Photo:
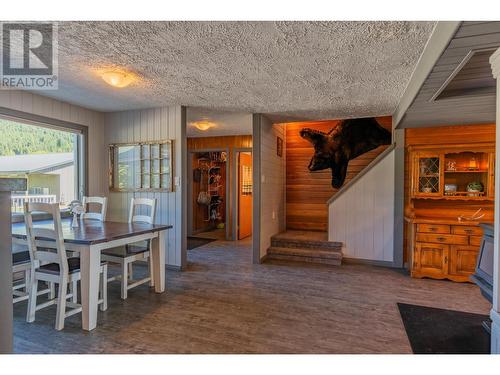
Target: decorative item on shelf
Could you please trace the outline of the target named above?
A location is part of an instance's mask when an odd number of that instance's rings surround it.
[[[482,213],[483,208],[479,208],[478,210],[474,212],[471,216],[462,215],[458,216],[458,220],[459,222],[466,221],[477,221],[484,217],[486,213]]]
[[[457,162],[454,160],[448,160],[446,164],[446,171],[456,171],[457,169]]]
[[[450,196],[451,196],[455,195],[458,189],[458,188],[457,184],[445,184],[444,188],[445,192],[445,195]]]
[[[420,159],[420,173],[421,175],[425,175],[427,170],[427,164],[426,159]]]
[[[470,182],[467,186],[466,190],[467,190],[469,196],[478,196],[483,192],[484,188],[483,184],[481,182],[475,181],[474,182]]]
[[[80,201],[76,200],[74,200],[69,204],[70,211],[73,215],[73,217],[71,227],[75,228],[79,227],[78,216],[79,215],[83,214],[85,211],[85,209]]]
[[[469,164],[467,169],[471,171],[477,170],[479,169],[477,161],[475,157],[472,157],[469,162]]]

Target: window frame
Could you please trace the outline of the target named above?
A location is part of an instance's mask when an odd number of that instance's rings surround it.
[[[108,144],[108,187],[110,192],[150,192],[169,193],[174,191],[174,141],[171,139],[160,139],[162,140],[148,141],[117,143]],[[142,187],[143,183],[143,175],[144,177],[142,162],[142,150],[145,145],[150,147],[153,145],[158,145],[160,154],[161,156],[161,149],[164,145],[168,145],[170,154],[168,159],[169,161],[169,187],[165,188],[161,186],[161,172],[160,173],[160,188],[151,188],[151,178],[150,181],[150,187],[146,188]],[[115,151],[120,147],[128,147],[127,146],[140,147],[141,159],[140,171],[141,187],[121,188],[117,187],[116,175],[115,170],[118,162],[115,159]],[[163,158],[156,159],[151,157],[151,149],[149,149],[149,158],[144,159],[149,161],[151,169],[153,159],[154,160],[162,160]],[[154,173],[149,173],[150,178]],[[161,171],[161,162],[160,162],[159,167]]]
[[[76,196],[81,200],[84,195],[88,194],[88,174],[89,170],[88,165],[88,142],[88,126],[48,117],[2,107],[0,107],[0,118],[10,121],[16,122],[27,125],[43,127],[50,129],[68,132],[78,135],[76,145],[76,158],[77,170],[75,174],[75,180]]]

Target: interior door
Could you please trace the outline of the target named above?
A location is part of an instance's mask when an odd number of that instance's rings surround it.
[[[238,156],[238,239],[240,240],[250,236],[252,233],[252,195],[253,191],[252,170],[252,156],[250,152],[240,152]]]

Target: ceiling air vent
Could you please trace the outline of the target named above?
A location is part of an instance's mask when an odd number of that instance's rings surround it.
[[[491,66],[489,62],[489,58],[495,50],[495,48],[484,50],[470,51],[467,55],[430,100],[439,100],[452,98],[478,96],[495,95],[496,91],[496,81],[493,76]]]

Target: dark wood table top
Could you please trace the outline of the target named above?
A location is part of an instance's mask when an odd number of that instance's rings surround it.
[[[62,223],[63,235],[65,242],[78,244],[91,245],[153,232],[163,231],[172,228],[172,225],[136,223],[126,223],[105,221],[101,222],[97,220],[79,220],[80,227],[76,228],[71,227],[72,218],[63,218]],[[24,223],[14,223],[12,226],[12,236],[16,238],[26,239],[26,231]],[[52,220],[34,221],[35,227],[42,227],[53,228]]]

